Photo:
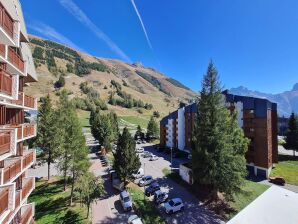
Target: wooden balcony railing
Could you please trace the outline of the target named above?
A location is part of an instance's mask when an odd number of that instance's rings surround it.
[[[8,50],[8,60],[21,71],[24,72],[24,62],[19,54],[17,54],[17,52],[11,47],[9,47]]]
[[[9,189],[5,189],[1,191],[0,192],[0,217],[4,211],[5,212],[8,208],[9,193]]]
[[[6,49],[5,45],[4,44],[0,44],[0,55],[4,57],[5,57]]]
[[[33,209],[32,205],[28,206],[26,207],[28,208],[24,208],[24,212],[23,213],[23,209],[22,207],[21,222],[19,223],[25,224],[29,222],[31,217],[33,216]]]
[[[8,95],[12,95],[12,85],[13,79],[12,75],[0,68],[0,92],[4,93]]]
[[[24,138],[34,135],[35,131],[35,125],[33,124],[25,124],[23,127],[23,138]]]
[[[21,172],[21,160],[18,160],[16,161],[10,165],[8,167],[4,168],[4,173],[3,180],[4,184],[8,182],[20,172]]]
[[[26,167],[33,162],[34,158],[34,152],[32,151],[28,153],[29,154],[24,155],[22,159],[23,159],[23,168],[27,168]]]
[[[0,155],[2,155],[6,153],[10,152],[10,141],[11,135],[10,131],[5,131],[7,132],[0,132]]]
[[[20,206],[21,200],[21,191],[16,191],[15,196],[15,208],[18,208]]]
[[[15,104],[23,106],[23,102],[24,94],[23,92],[19,92],[18,95],[18,99],[17,100],[13,100],[13,104],[14,102]]]
[[[36,98],[32,97],[25,95],[24,98],[24,106],[27,107],[31,108],[35,108],[35,99]]]
[[[0,4],[0,26],[3,27],[3,28],[11,38],[13,38],[14,30],[14,20],[12,18],[1,3]]]
[[[27,197],[28,197],[28,193],[29,193],[31,189],[32,191],[33,185],[33,178],[28,178],[26,183],[25,184],[22,189],[22,200]]]

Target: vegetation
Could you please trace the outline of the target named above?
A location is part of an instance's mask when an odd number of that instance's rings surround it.
[[[47,162],[48,168],[48,179],[49,181],[51,176],[50,173],[50,168],[55,159],[59,158],[59,152],[61,149],[61,143],[60,145],[61,137],[61,131],[59,128],[59,124],[56,119],[55,112],[52,106],[51,100],[49,96],[41,99],[41,103],[39,108],[38,121],[38,127],[36,144],[43,150],[41,156],[42,159]]]
[[[170,95],[170,93],[166,90],[165,89],[159,80],[153,76],[152,76],[149,74],[143,72],[137,71],[136,72],[137,74],[150,83],[154,86],[160,91],[168,95]]]
[[[134,140],[129,132],[127,128],[123,128],[123,133],[119,136],[117,144],[117,149],[115,153],[113,153],[114,155],[114,161],[113,166],[120,178],[126,183],[127,180],[131,180],[132,178],[132,174],[137,172],[141,165],[140,159],[136,152],[135,147],[136,149],[136,144]]]
[[[89,224],[90,223],[86,216],[87,209],[85,206],[81,206],[75,200],[73,206],[69,207],[70,192],[68,188],[64,192],[64,185],[62,179],[57,179],[50,183],[46,181],[42,180],[36,182],[36,187],[32,194],[31,194],[29,198],[29,202],[35,202],[35,224],[42,224],[55,223],[59,224],[66,223]]]
[[[65,79],[61,74],[59,78],[55,83],[55,85],[54,83],[55,88],[60,88],[65,86]]]
[[[144,139],[145,138],[145,134],[142,130],[141,126],[139,124],[137,127],[137,130],[134,137],[135,140],[140,139]]]
[[[148,140],[156,139],[159,138],[159,126],[157,122],[153,116],[152,115],[148,123],[146,136]]]
[[[286,183],[298,186],[298,158],[293,157],[284,155],[280,155],[279,157],[279,161],[272,170],[270,174],[270,176],[281,176],[285,178],[286,182]]]
[[[285,140],[286,142],[284,145],[285,148],[289,150],[293,150],[293,156],[295,156],[295,151],[298,151],[298,126],[296,117],[294,113],[292,113],[289,119],[289,121],[288,128],[286,132],[286,136]]]
[[[154,117],[159,118],[160,117],[160,113],[158,111],[154,111],[153,114]]]
[[[189,88],[184,85],[180,82],[172,78],[167,78],[166,80],[176,86],[180,88],[186,89],[187,90],[191,90]]]
[[[34,51],[33,52],[32,56],[37,59],[44,60],[44,49],[40,47],[35,47]]]
[[[157,207],[152,204],[147,197],[144,197],[144,193],[134,184],[130,184],[128,188],[128,190],[130,193],[132,197],[134,204],[134,208],[136,212],[141,218],[144,223],[153,223],[164,224],[166,223],[164,219],[160,216],[158,212]]]
[[[192,155],[192,163],[194,180],[196,184],[208,186],[211,191],[211,197],[218,200],[218,192],[222,192],[228,200],[235,193],[240,191],[246,174],[246,166],[245,153],[247,150],[249,141],[244,136],[243,130],[237,126],[237,113],[230,114],[224,102],[221,92],[221,88],[217,72],[212,62],[208,66],[207,72],[203,79],[202,86],[201,95],[198,108]]]

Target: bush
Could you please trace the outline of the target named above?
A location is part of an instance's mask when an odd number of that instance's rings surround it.
[[[153,114],[154,117],[159,118],[160,117],[160,113],[158,111],[154,111]]]
[[[75,74],[82,77],[82,76],[87,75],[91,73],[91,71],[89,67],[87,62],[85,61],[80,57],[78,58],[76,58],[75,63]]]
[[[42,54],[44,54],[44,50],[40,47],[35,47],[34,51],[32,55],[35,59],[38,59],[43,60],[44,59],[44,55]]]
[[[55,85],[54,83],[55,88],[60,88],[65,86],[65,80],[63,76],[61,74],[59,78],[55,83]]]
[[[70,73],[74,73],[74,68],[72,64],[68,63],[66,65],[67,69],[67,72]]]

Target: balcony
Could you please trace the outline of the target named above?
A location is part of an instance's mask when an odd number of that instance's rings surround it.
[[[14,30],[14,20],[12,18],[1,3],[0,4],[0,25],[7,33],[11,38],[13,38]]]
[[[20,55],[11,47],[8,47],[8,61],[11,63],[22,72],[24,72],[25,67],[25,63],[24,62]]]
[[[31,222],[33,219],[35,212],[35,207],[33,203],[31,204],[25,205],[21,207],[21,218],[20,223],[22,224],[26,224],[31,223]]]
[[[12,75],[0,68],[0,92],[7,95],[11,96],[12,94],[12,89],[13,79]]]
[[[11,136],[11,132],[9,131],[2,131],[4,132],[0,132],[0,156],[10,152],[10,148]]]
[[[5,160],[5,163],[9,163],[7,165],[5,164],[3,169],[2,167],[2,174],[1,176],[3,180],[2,181],[3,184],[9,183],[12,180],[19,174],[21,173],[22,169],[22,162],[21,158],[16,158],[9,160]],[[2,176],[3,174],[3,178]]]
[[[35,154],[35,150],[27,150],[29,151],[25,151],[24,155],[22,157],[22,169],[25,169],[32,164],[35,160],[36,155]]]
[[[17,137],[18,141],[33,137],[35,136],[36,132],[36,124],[23,124],[19,126],[17,126]]]
[[[37,110],[37,99],[33,97],[25,95],[23,92],[19,92],[18,95],[18,99],[16,100],[12,100],[11,102],[12,104],[16,104],[16,105],[28,108],[28,109]]]
[[[0,215],[1,217],[3,213],[9,209],[9,189],[7,188],[3,188],[5,189],[0,189]]]
[[[35,185],[34,178],[35,177],[31,177],[29,178],[24,178],[23,181],[22,194],[21,193],[22,197],[22,201],[28,197],[34,188],[34,183]]]

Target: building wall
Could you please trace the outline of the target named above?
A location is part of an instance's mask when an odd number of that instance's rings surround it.
[[[162,124],[160,124],[160,145],[161,147],[165,147],[166,145],[166,137],[167,133],[166,130],[166,126]]]
[[[184,107],[178,110],[178,149],[183,150],[184,150],[185,146],[185,118]]]

